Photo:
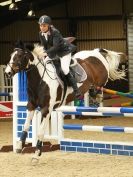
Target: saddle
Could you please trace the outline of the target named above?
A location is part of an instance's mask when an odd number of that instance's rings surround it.
[[[72,58],[70,66],[70,72],[72,72],[72,73],[75,78],[77,82],[77,83],[81,83],[85,80],[87,79],[87,75],[83,67],[78,63],[76,59]]]
[[[75,79],[77,83],[81,83],[85,80],[87,79],[87,75],[85,71],[81,65],[77,62],[77,60],[72,58],[70,66],[70,72],[73,76]],[[67,86],[71,86],[70,85],[65,76],[61,68],[60,60],[57,56],[56,58],[52,60],[53,64],[55,67],[56,72],[58,80],[62,80],[59,82],[64,82],[61,84],[65,85],[66,84]]]

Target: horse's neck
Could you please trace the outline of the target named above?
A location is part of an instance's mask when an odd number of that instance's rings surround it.
[[[52,80],[51,79],[51,78],[55,79],[56,76],[55,69],[52,63],[51,62],[47,62],[50,60],[46,60],[46,61],[42,59],[41,61],[38,60],[41,60],[36,57],[34,57],[34,59],[33,63],[30,63],[34,65],[35,65],[38,70],[40,76],[43,80],[48,79]]]

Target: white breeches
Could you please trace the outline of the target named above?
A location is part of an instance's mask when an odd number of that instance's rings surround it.
[[[70,53],[66,55],[65,56],[60,58],[61,66],[63,72],[66,76],[69,72],[69,68],[71,60],[71,53]]]

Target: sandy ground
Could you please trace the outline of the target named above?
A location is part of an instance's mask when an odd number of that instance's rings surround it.
[[[133,157],[122,156],[102,155],[95,154],[75,153],[68,153],[57,151],[51,152],[43,153],[40,159],[38,164],[34,167],[31,163],[31,159],[34,154],[17,154],[12,152],[8,153],[0,153],[0,177],[133,177]],[[133,142],[133,134],[105,133],[91,132],[69,131],[65,131],[65,137],[72,138],[89,139],[113,141],[126,141]],[[133,118],[122,118],[103,118],[83,119],[69,120],[71,119],[66,120],[66,123],[76,123],[92,125],[108,125],[129,126],[133,126]],[[0,120],[0,146],[5,145],[12,144],[12,121],[4,121]]]

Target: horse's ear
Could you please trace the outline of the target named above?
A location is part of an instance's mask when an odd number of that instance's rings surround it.
[[[19,41],[15,42],[14,47],[15,45],[15,49],[16,48],[24,49],[24,44],[21,40],[17,40]]]
[[[34,44],[28,43],[29,44],[25,44],[25,48],[29,50],[29,51],[33,51],[34,47]]]
[[[27,43],[26,45],[25,43],[25,48],[27,52],[28,50],[28,54],[26,56],[27,59],[31,59],[29,60],[32,61],[34,60],[34,57],[31,52],[32,50],[33,52],[34,46],[32,43]]]
[[[35,60],[34,59],[34,57],[31,52],[28,51],[26,56],[24,57],[27,59],[31,61]]]

